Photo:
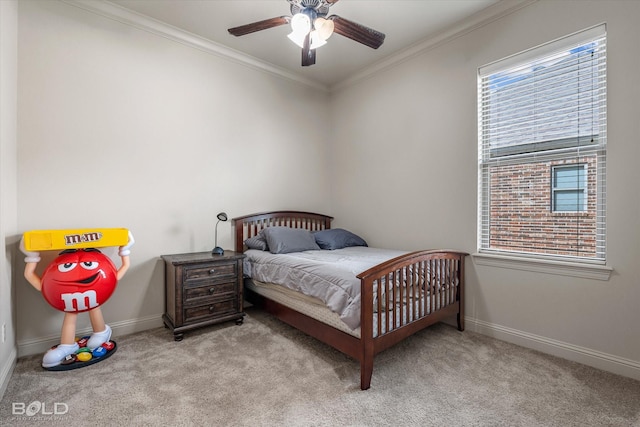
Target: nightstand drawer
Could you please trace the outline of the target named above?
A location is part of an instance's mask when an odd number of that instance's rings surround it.
[[[227,283],[210,283],[205,286],[186,288],[184,292],[185,303],[189,303],[203,298],[218,297],[225,295],[235,296],[237,286],[236,282],[229,282]]]
[[[205,305],[185,309],[184,314],[184,321],[187,323],[196,320],[200,320],[204,318],[209,318],[214,315],[218,316],[226,314],[232,314],[237,312],[236,301],[234,298],[229,300],[216,302]]]
[[[215,279],[232,276],[236,276],[237,272],[235,263],[226,263],[224,264],[212,264],[191,266],[184,269],[185,278],[185,282],[197,281],[204,279]]]

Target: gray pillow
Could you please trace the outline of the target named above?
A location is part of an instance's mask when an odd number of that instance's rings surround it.
[[[263,229],[261,233],[263,234],[267,243],[270,252],[274,254],[282,254],[294,252],[299,252],[309,250],[319,250],[320,248],[316,243],[313,234],[307,230],[303,229],[298,229],[286,227],[275,226]]]
[[[368,246],[365,240],[353,233],[343,229],[338,228],[334,229],[330,229],[319,231],[314,233],[315,240],[321,249],[331,250],[354,246]]]
[[[258,235],[252,237],[245,240],[244,243],[249,249],[255,249],[263,251],[267,251],[268,249],[267,241],[265,239],[261,231]]]

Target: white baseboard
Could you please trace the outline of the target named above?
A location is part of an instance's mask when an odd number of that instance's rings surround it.
[[[117,322],[107,322],[112,329],[114,337],[125,335],[159,327],[163,325],[161,314],[157,314],[148,317],[133,319]],[[18,357],[20,357],[43,353],[53,346],[59,344],[60,335],[41,337],[18,342]],[[91,329],[77,330],[77,336],[91,335]]]
[[[465,317],[466,328],[471,331],[476,332],[548,354],[570,360],[640,381],[640,362],[610,354],[537,335],[468,317]]]
[[[15,367],[17,358],[17,354],[15,348],[14,348],[10,354],[4,366],[0,367],[0,400],[2,400]]]

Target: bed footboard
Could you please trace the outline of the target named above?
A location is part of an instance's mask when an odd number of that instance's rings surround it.
[[[395,344],[417,331],[456,314],[458,330],[464,330],[464,259],[468,254],[456,251],[440,250],[427,250],[414,252],[398,257],[373,267],[357,276],[361,281],[361,334],[363,342],[361,361],[361,389],[367,389],[370,384],[374,355]]]

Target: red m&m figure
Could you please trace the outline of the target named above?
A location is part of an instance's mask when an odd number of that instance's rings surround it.
[[[47,268],[42,275],[42,293],[46,301],[53,307],[61,311],[79,313],[93,309],[105,303],[115,290],[117,282],[117,271],[115,266],[109,258],[96,249],[64,250]]]

